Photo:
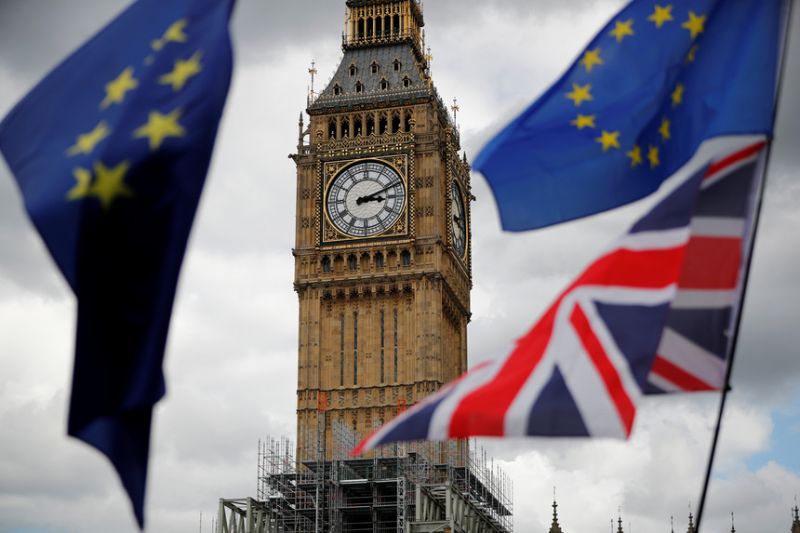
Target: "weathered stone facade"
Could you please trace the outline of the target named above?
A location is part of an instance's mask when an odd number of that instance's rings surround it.
[[[471,265],[469,231],[470,178],[468,162],[460,156],[459,135],[433,85],[421,31],[424,23],[420,6],[415,0],[350,1],[343,45],[344,57],[329,86],[309,100],[307,129],[301,116],[298,152],[292,156],[297,166],[297,207],[295,259],[295,287],[299,299],[298,460],[318,459],[317,438],[321,434],[327,460],[331,458],[333,423],[341,422],[362,438],[379,425],[467,370],[467,326],[470,316]],[[366,160],[394,169],[406,194],[403,213],[391,226],[371,237],[348,234],[333,223],[326,200],[334,179],[349,168]],[[462,191],[466,217],[453,216],[453,190]],[[466,228],[466,246],[453,246],[454,223]],[[359,202],[376,200],[365,195]]]

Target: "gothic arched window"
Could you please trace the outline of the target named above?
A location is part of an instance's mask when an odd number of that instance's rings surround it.
[[[401,254],[401,263],[403,267],[410,267],[411,265],[411,255],[409,251],[408,250],[404,250]]]

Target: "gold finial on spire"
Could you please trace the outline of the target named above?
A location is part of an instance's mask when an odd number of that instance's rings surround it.
[[[318,69],[317,71],[316,66],[315,60],[312,60],[311,65],[311,66],[308,70],[311,80],[311,90],[312,94],[314,93],[315,89],[314,85],[315,83],[315,78],[318,73]]]
[[[316,100],[315,81],[316,76],[318,73],[316,66],[315,60],[312,59],[311,66],[308,70],[310,77],[310,85],[309,92],[307,100],[309,106]]]
[[[454,125],[458,130],[457,115],[460,110],[460,106],[459,108],[457,101],[457,98],[453,98],[453,104],[451,107],[452,113],[453,111],[453,117]],[[554,501],[555,499],[555,487],[554,489]]]
[[[731,529],[731,533],[736,533],[735,526],[735,517],[733,511],[731,514],[731,525],[732,523]]]
[[[671,528],[671,533],[674,533],[674,517],[672,516],[670,516]]]

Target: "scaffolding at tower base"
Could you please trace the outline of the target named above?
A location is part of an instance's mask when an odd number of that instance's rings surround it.
[[[391,457],[385,449],[374,458],[354,459],[335,455],[333,460],[294,461],[294,447],[289,439],[268,439],[259,443],[257,498],[220,499],[216,533],[427,533],[435,531],[457,533],[513,533],[513,483],[483,450],[470,447],[469,452],[453,454],[453,450],[464,450],[466,446],[453,446],[460,443],[415,443],[399,446]]]

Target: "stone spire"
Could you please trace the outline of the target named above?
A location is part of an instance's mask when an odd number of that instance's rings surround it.
[[[793,512],[793,522],[791,530],[791,533],[800,533],[800,510],[796,502]]]
[[[553,515],[551,527],[548,533],[563,533],[558,521],[558,516],[557,511],[558,505],[554,494],[554,500],[552,505],[553,509]]]
[[[732,523],[731,529],[731,533],[736,533],[735,526],[735,517],[733,511],[731,514],[731,525]]]
[[[693,514],[690,511],[689,518],[689,524],[688,526],[687,533],[696,533],[696,531],[693,520],[694,520]]]

